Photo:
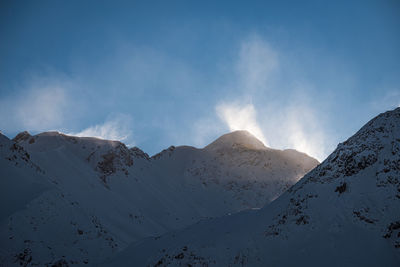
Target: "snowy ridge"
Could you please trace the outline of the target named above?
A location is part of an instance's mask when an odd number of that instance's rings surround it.
[[[70,136],[55,132],[48,132],[32,136],[24,131],[12,141],[2,135],[0,141],[7,144],[0,147],[1,159],[2,203],[15,203],[1,213],[0,250],[0,262],[6,266],[95,266],[111,257],[132,243],[151,236],[159,236],[168,232],[180,229],[204,219],[216,217],[249,208],[261,207],[275,198],[318,164],[316,160],[296,151],[299,157],[293,157],[293,153],[267,149],[263,150],[240,146],[219,150],[198,149],[186,146],[170,148],[151,158],[138,148],[128,148],[121,142]],[[7,158],[16,153],[16,163]],[[15,146],[16,151],[9,149]]]
[[[368,123],[352,137],[345,142],[338,145],[337,149],[321,164],[276,200],[258,211],[246,211],[230,216],[208,220],[178,231],[167,234],[157,239],[148,239],[139,244],[133,244],[105,265],[112,266],[131,266],[136,265],[171,266],[276,266],[400,266],[400,108],[379,115]]]

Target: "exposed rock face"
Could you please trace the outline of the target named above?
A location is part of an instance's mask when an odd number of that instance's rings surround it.
[[[22,132],[17,135],[12,139],[13,141],[19,143],[17,142],[26,141],[28,139],[32,138],[32,136],[26,131],[24,131]],[[32,140],[34,140],[33,138]]]
[[[147,160],[151,159],[150,158],[148,154],[143,151],[139,148],[138,147],[134,147],[130,149],[133,153],[135,157],[143,158]]]
[[[39,167],[31,161],[31,158],[29,153],[21,146],[17,143],[14,142],[10,140],[5,136],[1,134],[0,135],[0,156],[4,159],[8,160],[11,163],[15,164],[15,166],[24,165],[26,165],[34,169],[39,172],[44,172]],[[26,140],[29,139],[30,135],[28,133],[29,137],[24,139]],[[26,133],[28,132],[23,132]]]
[[[101,155],[102,160],[97,163],[96,170],[101,173],[101,178],[104,184],[107,185],[107,179],[106,181],[107,176],[113,175],[118,171],[123,172],[127,176],[129,175],[128,168],[132,166],[134,162],[134,152],[128,149],[124,144],[121,143],[112,149]]]
[[[379,170],[377,174],[384,172],[395,171],[396,173],[398,164],[396,164],[397,156],[400,149],[400,137],[397,137],[399,124],[397,120],[399,115],[398,109],[385,113],[375,118],[369,122],[352,137],[337,146],[339,147],[329,156],[325,162],[316,169],[318,173],[317,177],[323,177],[326,179],[331,179],[355,175],[366,168],[374,164],[378,161],[378,157],[381,157],[379,164],[385,170]],[[396,175],[390,177],[394,178]]]
[[[175,146],[171,146],[167,149],[165,149],[159,153],[158,153],[155,155],[151,157],[151,159],[155,159],[155,160],[159,159],[164,156],[170,157],[172,154],[176,147]]]

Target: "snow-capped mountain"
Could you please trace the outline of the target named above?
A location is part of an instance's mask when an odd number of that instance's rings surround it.
[[[259,208],[273,200],[318,164],[316,160],[302,153],[292,150],[275,150],[267,148],[248,132],[238,131],[223,136],[202,150],[187,146],[171,147],[152,157],[137,148],[128,148],[121,142],[69,136],[56,132],[47,132],[33,136],[26,132],[21,133],[11,140],[0,134],[0,166],[1,196],[0,263],[6,266],[20,265],[27,266],[73,266],[88,265],[95,266],[114,255],[134,242],[150,236],[155,237],[170,231],[181,229],[202,219],[216,217],[250,208]]]
[[[138,244],[131,245],[105,265],[110,266],[244,266],[400,266],[400,108],[381,114],[369,122],[348,140],[338,145],[337,149],[322,163],[272,203],[257,211],[251,210],[224,217],[206,220],[181,230],[169,233],[159,238],[149,238]]]

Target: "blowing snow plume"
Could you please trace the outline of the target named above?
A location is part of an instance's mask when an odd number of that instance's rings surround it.
[[[129,141],[131,134],[130,123],[131,119],[129,116],[120,114],[116,116],[110,117],[102,124],[98,124],[87,128],[77,133],[69,133],[72,135],[83,137],[95,137],[108,140]]]
[[[224,103],[216,106],[216,111],[220,119],[229,127],[230,131],[246,130],[253,134],[257,138],[261,141],[267,146],[269,145],[257,121],[256,116],[256,110],[252,104],[245,105],[241,105],[233,103],[229,104]]]

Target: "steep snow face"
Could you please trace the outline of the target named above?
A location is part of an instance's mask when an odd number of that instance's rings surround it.
[[[196,178],[202,182],[204,186],[217,185],[233,193],[235,198],[241,201],[245,208],[260,208],[273,200],[294,184],[310,170],[318,164],[316,160],[296,151],[284,151],[268,149],[249,149],[242,146],[238,146],[233,148],[227,148],[210,151],[206,149],[201,151],[203,156],[192,160],[190,165],[186,168],[185,175]]]
[[[117,220],[120,211],[128,212],[128,204],[111,198],[109,202],[100,200],[107,194],[102,194],[107,189],[98,181],[101,181],[89,162],[85,161],[83,153],[77,153],[78,149],[70,149],[78,144],[78,140],[54,133],[50,133],[39,136],[24,138],[19,145],[3,137],[1,144],[0,172],[2,207],[1,214],[0,249],[0,262],[6,266],[47,266],[64,266],[68,258],[68,264],[86,264],[94,257],[101,257],[117,250],[113,237],[115,235],[108,232],[96,216],[97,212],[100,218],[105,220],[107,212]],[[32,158],[37,162],[47,163],[40,167],[31,162]],[[24,147],[30,145],[31,151],[27,152]],[[124,204],[120,208],[117,204]]]
[[[33,136],[24,131],[12,141],[1,135],[7,145],[1,147],[1,180],[5,193],[3,203],[14,203],[19,198],[22,202],[1,213],[3,227],[0,231],[0,261],[8,266],[19,265],[90,265],[95,266],[131,243],[150,236],[158,236],[169,231],[180,229],[205,218],[215,217],[249,208],[261,207],[283,192],[317,164],[316,160],[296,151],[279,151],[260,147],[261,142],[240,132],[240,138],[231,138],[236,145],[214,149],[198,149],[191,147],[171,147],[152,157],[137,148],[127,148],[123,143],[93,138],[79,138],[55,132],[48,132]],[[18,165],[7,159],[17,152]],[[13,152],[9,147],[16,147]]]
[[[321,164],[276,200],[260,210],[243,212],[230,216],[204,221],[180,231],[167,234],[157,239],[149,239],[139,244],[133,244],[106,264],[110,266],[145,265],[163,265],[183,266],[187,265],[240,266],[244,265],[257,266],[400,266],[400,108],[379,115],[368,123],[352,137],[345,142],[338,145],[337,149]]]
[[[1,175],[0,184],[0,221],[2,221],[17,210],[22,208],[43,191],[46,187],[46,182],[43,181],[43,171],[35,164],[30,160],[30,156],[22,147],[8,139],[5,135],[0,134],[0,170]]]

